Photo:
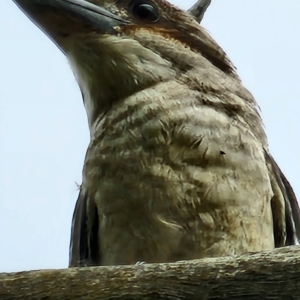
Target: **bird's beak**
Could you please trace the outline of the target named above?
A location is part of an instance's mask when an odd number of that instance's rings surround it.
[[[63,42],[65,38],[73,34],[78,34],[92,31],[96,31],[102,34],[115,32],[115,26],[120,26],[128,23],[127,21],[94,4],[84,0],[13,0],[22,11],[39,27],[63,50]]]

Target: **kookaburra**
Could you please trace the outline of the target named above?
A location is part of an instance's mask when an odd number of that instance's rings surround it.
[[[270,154],[258,107],[252,95],[243,85],[232,63],[223,50],[192,16],[163,0],[13,0],[30,19],[48,35],[67,57],[82,92],[90,130],[90,142],[85,159],[82,184],[73,216],[70,249],[70,266],[133,264],[139,261],[150,262],[172,262],[180,260],[232,255],[295,244],[300,235],[300,216],[298,203],[291,186]]]

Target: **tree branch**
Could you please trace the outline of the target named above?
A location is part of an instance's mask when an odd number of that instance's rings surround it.
[[[197,299],[299,299],[300,291],[300,246],[292,246],[265,252],[247,254],[237,257],[229,257],[186,261],[168,264],[148,264],[136,266],[122,266],[75,268],[56,270],[44,270],[14,273],[0,273],[0,300],[37,299],[66,299],[107,300],[117,299],[121,300],[164,299],[174,300]]]
[[[204,16],[204,14],[208,7],[211,3],[211,0],[198,0],[188,11],[196,20],[196,21],[200,23],[202,20]]]

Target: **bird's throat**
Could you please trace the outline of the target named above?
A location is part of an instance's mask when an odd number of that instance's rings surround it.
[[[83,39],[77,38],[68,45],[67,56],[82,93],[87,114],[90,128],[97,119],[115,103],[135,94],[136,93],[163,81],[167,81],[174,78],[176,74],[170,62],[150,49],[146,48],[137,41],[133,39],[114,36],[90,37],[85,36]]]

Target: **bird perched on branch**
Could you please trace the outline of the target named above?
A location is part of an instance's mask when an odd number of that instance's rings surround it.
[[[153,262],[171,262],[179,260],[232,255],[295,244],[300,235],[300,214],[296,198],[290,185],[269,152],[266,137],[257,105],[252,95],[243,85],[231,61],[220,47],[192,16],[162,0],[14,0],[19,7],[54,41],[67,57],[81,89],[88,118],[91,138],[84,163],[83,180],[73,217],[70,250],[70,266],[132,264],[138,261]]]

